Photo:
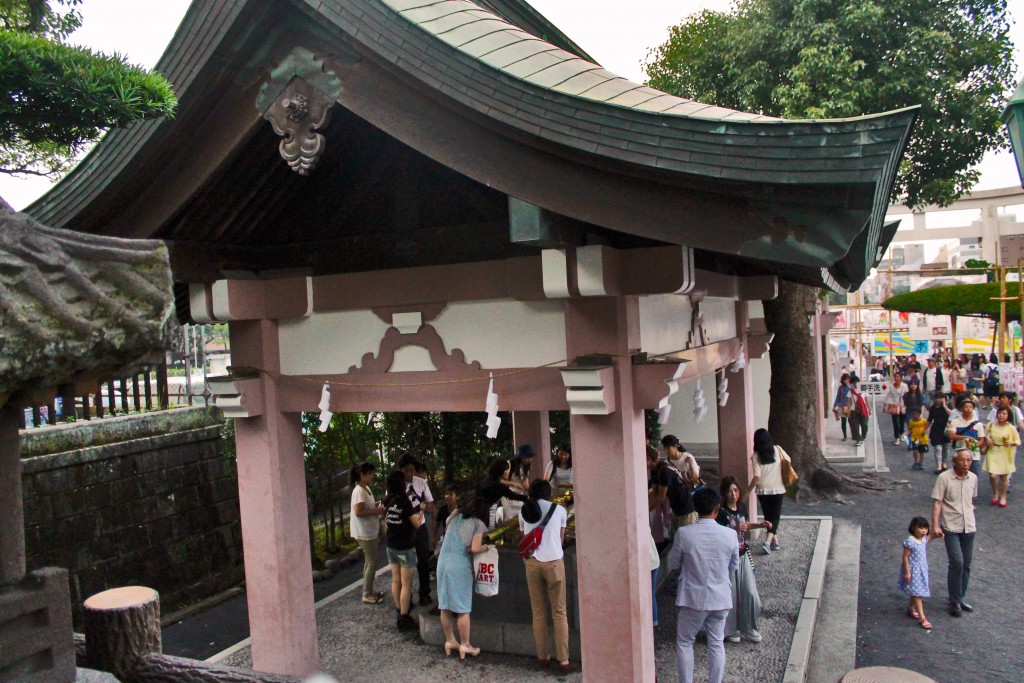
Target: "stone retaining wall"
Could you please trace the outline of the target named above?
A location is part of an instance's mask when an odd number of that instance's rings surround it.
[[[236,476],[221,452],[221,417],[213,410],[190,408],[33,429],[22,431],[23,487],[28,569],[52,566],[68,568],[75,623],[81,624],[81,605],[86,597],[112,587],[139,584],[158,589],[164,613],[237,583],[244,578]]]

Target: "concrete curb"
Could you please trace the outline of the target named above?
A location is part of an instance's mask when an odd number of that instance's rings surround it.
[[[831,516],[795,516],[782,518],[788,519],[819,520],[818,533],[795,629],[784,676],[783,683],[804,683],[806,680],[819,604],[822,595],[829,551],[831,543],[833,522]]]

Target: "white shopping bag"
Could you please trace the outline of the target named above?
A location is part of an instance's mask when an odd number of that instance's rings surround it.
[[[498,594],[499,585],[498,562],[498,550],[492,546],[485,551],[474,556],[474,588],[476,593],[483,596],[494,596]]]

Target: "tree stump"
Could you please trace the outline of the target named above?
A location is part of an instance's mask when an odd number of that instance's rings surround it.
[[[108,590],[88,598],[84,604],[84,620],[88,667],[111,673],[120,679],[126,680],[140,657],[149,652],[160,653],[162,649],[160,623],[159,594],[154,589],[138,586],[131,586]]]

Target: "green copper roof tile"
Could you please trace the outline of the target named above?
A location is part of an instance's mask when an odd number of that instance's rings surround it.
[[[450,30],[437,34],[438,38],[455,47],[459,47],[485,35],[509,29],[509,25],[499,20],[493,19],[479,19]]]
[[[528,57],[517,62],[511,64],[503,69],[504,73],[524,79],[552,66],[566,61],[572,58],[566,52],[555,49]]]
[[[633,107],[635,109],[660,113],[679,105],[682,99],[672,95],[663,94],[655,97]]]
[[[499,31],[501,32],[492,33],[462,45],[461,49],[470,54],[476,57],[493,52],[503,47],[522,42],[533,37],[524,32],[514,31]]]
[[[526,58],[552,49],[550,44],[535,38],[531,37],[511,44],[481,56],[482,61],[496,68],[501,69]]]
[[[581,73],[598,69],[599,67],[579,59],[574,58],[551,66],[543,70],[530,75],[527,80],[536,85],[551,88]]]
[[[628,108],[633,108],[642,103],[663,95],[661,92],[643,86],[639,86],[606,100],[607,104],[612,104]]]
[[[423,22],[421,26],[442,37],[447,32],[464,25],[486,20],[490,17],[481,11],[474,12],[470,11],[457,11]]]
[[[596,70],[592,70],[577,75],[553,87],[553,89],[571,95],[575,95],[590,89],[599,84],[606,82],[609,78]]]
[[[425,0],[389,0],[387,3],[389,7],[400,12],[414,8],[431,6],[441,4],[447,4],[446,0],[437,1]]]
[[[595,101],[604,102],[640,87],[636,84],[624,78],[618,77],[597,85],[579,95]]]
[[[417,7],[400,12],[402,16],[411,21],[418,24],[424,24],[442,17],[463,13],[470,9],[475,9],[467,4],[464,0],[447,0],[428,4],[420,3]],[[431,29],[431,32],[436,32],[436,29]]]

